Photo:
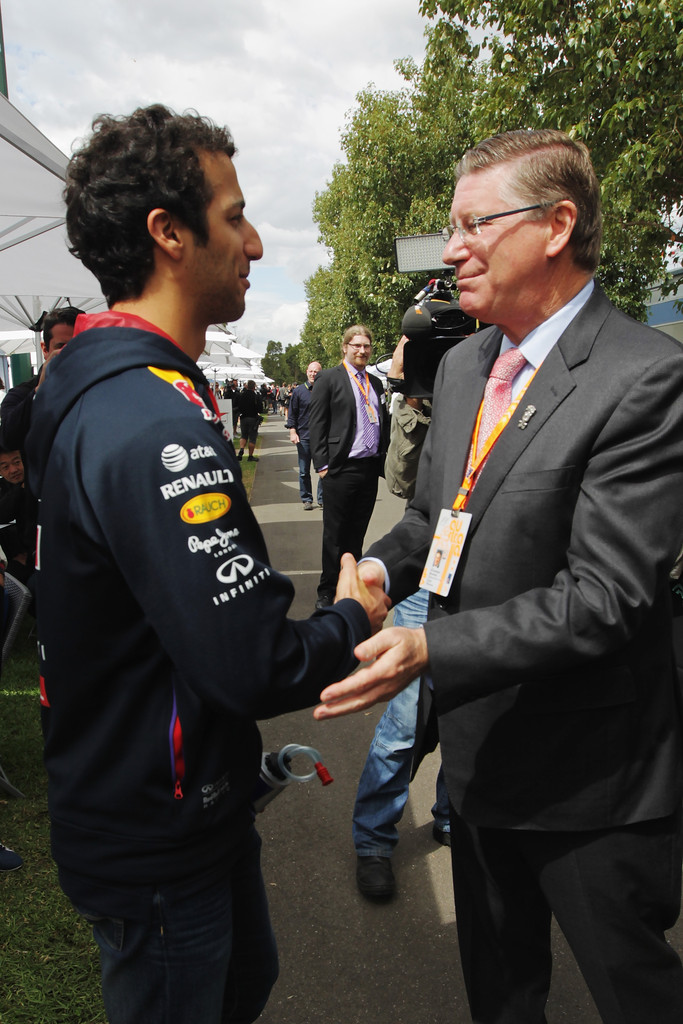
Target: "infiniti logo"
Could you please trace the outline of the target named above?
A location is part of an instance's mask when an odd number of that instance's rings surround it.
[[[245,578],[251,573],[254,566],[254,560],[249,556],[245,554],[234,556],[234,557],[223,563],[216,572],[216,576],[218,580],[226,584],[233,584],[237,581],[239,577]]]

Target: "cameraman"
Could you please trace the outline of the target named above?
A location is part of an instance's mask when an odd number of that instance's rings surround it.
[[[389,703],[377,726],[359,782],[353,816],[353,838],[357,856],[356,878],[359,891],[369,899],[387,899],[395,893],[396,885],[390,859],[398,840],[397,824],[401,819],[408,796],[416,731],[420,680],[417,678]],[[407,499],[413,496],[421,450],[430,424],[431,402],[396,392],[392,403],[390,441],[385,464],[386,483],[392,494]],[[425,590],[419,590],[394,607],[394,626],[418,627],[427,620],[429,593]],[[450,845],[450,830],[448,797],[441,767],[436,784],[436,801],[432,808],[434,839],[443,845]],[[403,380],[403,350],[407,338],[404,334],[395,350],[389,373],[389,380]]]
[[[385,462],[385,479],[391,493],[408,500],[413,496],[421,451],[431,419],[431,403],[427,400],[406,396],[396,389],[390,409],[391,415],[390,443]],[[394,352],[388,376],[389,382],[403,380],[403,350],[408,338],[403,334]]]

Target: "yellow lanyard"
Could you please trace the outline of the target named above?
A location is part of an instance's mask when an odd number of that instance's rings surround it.
[[[500,419],[487,438],[480,453],[477,456],[478,440],[484,404],[484,399],[480,404],[470,445],[470,451],[467,472],[453,504],[453,511],[459,511],[464,509],[474,486],[480,469],[506,426],[514,414],[517,407],[535,376],[536,369],[528,381]]]

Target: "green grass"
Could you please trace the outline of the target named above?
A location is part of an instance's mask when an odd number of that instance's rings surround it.
[[[17,851],[25,861],[22,869],[0,875],[0,1024],[107,1024],[100,992],[98,952],[89,927],[79,918],[61,891],[50,852],[45,773],[42,758],[42,737],[40,725],[39,677],[34,620],[27,616],[0,679],[0,762],[11,782],[25,794],[23,799],[9,797],[0,789],[0,841]],[[243,483],[250,497],[257,465],[244,459],[241,464]]]
[[[257,467],[257,463],[247,461],[248,449],[245,449],[245,457],[241,460],[240,465],[242,473],[242,480],[249,499],[251,498],[251,493],[253,486],[254,478]],[[259,432],[256,443],[255,453],[257,456],[262,444],[262,439]],[[239,447],[239,437],[235,438],[237,451]],[[264,422],[267,422],[267,417],[264,417]]]
[[[39,679],[34,622],[28,615],[0,679],[0,761],[11,782],[24,793],[24,799],[9,797],[0,789],[0,840],[17,851],[25,861],[21,870],[0,874],[0,1024],[106,1024],[100,991],[98,954],[89,928],[80,920],[59,888],[56,869],[50,855],[45,773],[43,768],[39,700]]]

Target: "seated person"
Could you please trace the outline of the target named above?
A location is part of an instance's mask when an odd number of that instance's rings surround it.
[[[21,867],[23,863],[21,856],[0,841],[0,873],[13,871]],[[4,598],[3,592],[4,588],[4,571],[0,568],[0,634],[4,633],[5,621]]]
[[[25,486],[24,479],[24,465],[20,450],[9,451],[0,447],[0,544],[7,560],[6,569],[15,578],[26,584],[34,570],[34,554],[36,523],[37,519],[33,509],[35,504]]]

